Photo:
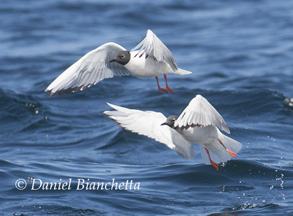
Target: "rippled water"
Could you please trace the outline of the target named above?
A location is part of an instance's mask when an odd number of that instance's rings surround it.
[[[293,75],[293,14],[293,2],[289,0],[235,1],[145,1],[96,1],[92,0],[76,1],[56,1],[17,0],[0,2],[0,41],[1,45],[0,60],[0,127],[1,133],[0,174],[2,182],[0,189],[0,215],[82,215],[121,215],[174,215],[293,215],[293,159],[293,101],[292,97]],[[196,94],[202,94],[222,114],[231,131],[231,137],[242,143],[243,147],[237,158],[229,162],[218,171],[202,163],[199,146],[195,145],[196,159],[186,161],[165,146],[145,137],[125,131],[100,112],[109,109],[106,102],[137,109],[158,111],[167,115],[178,114]],[[152,29],[173,53],[179,67],[194,72],[188,76],[168,75],[169,86],[175,91],[174,95],[158,92],[154,78],[121,77],[105,80],[84,92],[52,97],[43,91],[57,76],[84,54],[106,42],[112,41],[130,49],[144,37],[147,29]],[[140,183],[140,190],[76,190],[79,178],[87,182],[129,182]],[[71,182],[72,190],[31,190],[34,178],[47,182]],[[15,181],[22,178],[28,183],[25,190],[16,190]]]

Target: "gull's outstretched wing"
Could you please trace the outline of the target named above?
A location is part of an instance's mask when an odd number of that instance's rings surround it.
[[[115,58],[117,54],[121,51],[126,51],[123,47],[115,43],[107,43],[89,52],[72,65],[59,76],[49,85],[45,91],[51,91],[50,96],[57,94],[67,93],[79,90],[83,90],[95,84],[104,79],[111,78],[115,75],[122,76],[132,75],[124,66],[120,64],[115,62],[109,63],[109,61]]]
[[[171,52],[155,34],[150,30],[148,30],[146,35],[144,39],[136,46],[130,51],[138,51],[136,55],[141,56],[139,55],[145,54],[145,56],[151,56],[155,58],[158,62],[161,61],[165,61],[174,71],[178,70],[178,68],[176,64],[176,62]]]
[[[230,133],[230,131],[224,120],[220,114],[217,111],[205,98],[200,95],[197,95],[196,97],[191,100],[189,104],[178,117],[174,124],[174,127],[177,127],[181,129],[186,129],[190,127],[197,127],[195,126],[202,127],[208,126],[210,125],[215,126],[224,131],[228,133]]]
[[[163,143],[183,157],[187,159],[190,159],[194,157],[194,150],[192,144],[186,140],[175,130],[166,125],[160,125],[166,121],[166,117],[161,113],[149,111],[144,111],[129,109],[114,105],[108,103],[108,105],[114,109],[114,111],[108,111],[102,112],[114,121],[118,122],[120,126],[132,132],[147,136],[154,139],[159,142]]]

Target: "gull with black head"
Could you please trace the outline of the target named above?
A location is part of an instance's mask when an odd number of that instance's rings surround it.
[[[171,52],[155,34],[150,30],[148,30],[146,36],[139,44],[129,51],[116,43],[110,42],[102,45],[94,50],[90,51],[67,69],[52,82],[45,91],[51,91],[50,96],[58,94],[73,92],[80,90],[83,90],[107,78],[111,78],[115,76],[126,76],[133,75],[141,77],[155,77],[156,79],[159,91],[174,93],[168,86],[166,74],[170,73],[182,75],[190,74],[191,72],[178,68],[174,58]],[[166,85],[166,89],[160,87],[158,77],[159,75],[164,75]]]
[[[175,151],[184,158],[189,159],[194,158],[194,151],[192,143],[200,144],[202,158],[205,164],[212,164],[217,171],[219,168],[219,163],[226,162],[237,155],[237,153],[242,149],[242,144],[221,133],[222,130],[229,134],[230,131],[221,115],[216,110],[205,98],[198,94],[196,97],[192,99],[188,105],[179,116],[173,115],[167,118],[162,113],[150,111],[142,111],[133,109],[129,109],[107,103],[115,111],[105,111],[104,114],[108,115],[109,118],[119,123],[119,125],[129,131],[150,137],[166,145]]]

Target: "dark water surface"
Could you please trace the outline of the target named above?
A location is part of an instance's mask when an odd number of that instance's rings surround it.
[[[76,1],[59,1],[15,0],[1,1],[0,8],[0,106],[1,110],[0,117],[0,174],[1,178],[0,195],[0,215],[165,215],[293,215],[293,92],[293,1],[260,0],[172,1],[96,1],[92,0]],[[167,115],[178,114],[196,94],[202,94],[222,114],[231,131],[231,137],[242,143],[243,147],[237,158],[229,162],[218,171],[202,163],[199,146],[195,145],[196,159],[185,160],[165,146],[145,137],[125,131],[100,112],[109,109],[106,102],[137,109],[158,111]],[[120,77],[106,80],[83,92],[60,96],[50,97],[42,91],[64,70],[87,52],[106,42],[113,41],[131,50],[144,36],[147,29],[152,29],[173,53],[179,67],[194,72],[188,76],[168,75],[169,85],[175,91],[174,95],[158,92],[154,78]],[[141,184],[139,190],[130,189],[120,190],[77,190],[78,181],[112,183],[113,179],[118,184],[128,181]],[[64,183],[71,181],[71,190],[32,190],[33,178],[48,182]],[[17,190],[14,183],[19,179],[23,179],[28,183],[25,190]],[[20,181],[19,186],[25,185]]]

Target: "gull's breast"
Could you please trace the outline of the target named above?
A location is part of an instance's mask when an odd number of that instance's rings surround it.
[[[130,52],[131,55],[130,60],[125,66],[125,68],[135,75],[137,76],[144,77],[154,77],[162,75],[167,73],[171,73],[172,70],[170,66],[164,62],[156,62],[154,58],[149,56],[146,57],[144,53],[142,55],[138,54],[137,55],[138,51],[133,51],[135,52]]]
[[[184,136],[184,138],[190,142],[198,144],[204,144],[209,143],[213,140],[214,140],[217,129],[213,126],[208,126],[204,127],[190,127],[187,129],[182,129],[184,130],[178,129],[177,130],[178,132]]]

